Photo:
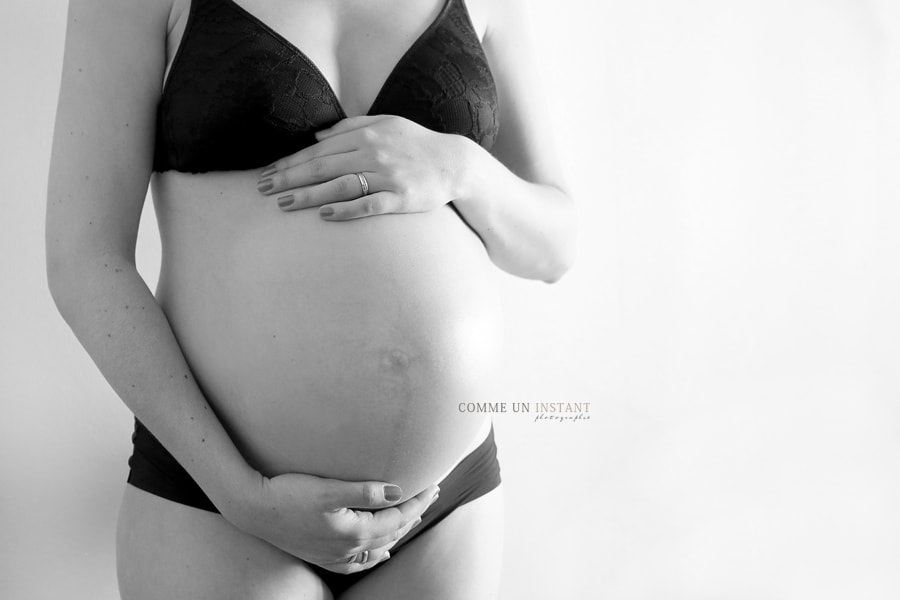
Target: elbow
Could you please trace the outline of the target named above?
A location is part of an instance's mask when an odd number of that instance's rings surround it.
[[[72,265],[61,257],[55,256],[48,252],[46,266],[46,276],[48,289],[51,297],[60,314],[67,320],[67,316],[77,298],[74,283],[75,278],[72,273]]]
[[[557,283],[571,269],[576,259],[578,230],[575,205],[567,195],[568,202],[569,216],[563,231],[556,236],[556,242],[547,259],[542,266],[542,276],[538,278],[548,284]]]
[[[70,324],[100,299],[108,296],[129,280],[128,274],[138,275],[131,259],[112,253],[92,249],[78,251],[48,250],[46,264],[46,277],[48,289],[55,305],[63,318]]]
[[[571,268],[575,258],[573,249],[567,248],[557,248],[525,261],[522,256],[514,260],[502,260],[509,257],[500,254],[488,252],[494,264],[509,274],[529,280],[540,281],[549,284],[558,282]]]
[[[45,270],[48,289],[53,300],[58,307],[64,295],[64,268],[61,259],[47,251]]]
[[[46,224],[44,241],[45,249],[45,274],[48,291],[57,308],[61,311],[71,294],[69,282],[72,278],[68,275],[71,270],[70,263],[73,254],[71,244],[62,243],[53,230],[50,221],[50,216],[48,213],[48,223]]]
[[[542,275],[538,278],[548,284],[556,283],[561,280],[564,275],[570,271],[575,262],[577,253],[576,232],[573,231],[565,237],[565,241],[557,246],[551,256],[543,263],[541,271]]]
[[[542,282],[548,284],[554,284],[560,281],[565,273],[569,270],[566,269],[545,277],[541,279]]]
[[[91,262],[76,254],[66,255],[61,252],[52,252],[48,251],[46,265],[46,280],[50,295],[57,309],[65,321],[71,323],[72,316],[77,313],[82,305],[86,302],[87,288],[91,281],[96,281],[97,275],[90,267]]]
[[[569,272],[575,260],[574,252],[570,252],[559,256],[554,261],[544,266],[540,280],[548,284],[553,284],[559,282],[565,274]]]

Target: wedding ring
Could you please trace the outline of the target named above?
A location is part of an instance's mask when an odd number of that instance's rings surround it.
[[[369,185],[367,179],[363,173],[358,172],[354,174],[358,177],[362,190],[362,196],[368,195],[369,191]]]
[[[367,562],[369,557],[369,550],[365,550],[352,556],[347,560],[347,564],[359,563],[363,564]]]

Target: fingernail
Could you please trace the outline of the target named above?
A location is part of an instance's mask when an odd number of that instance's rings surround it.
[[[384,559],[383,557],[382,562],[387,560],[391,558],[391,556],[389,552],[385,552]]]
[[[264,193],[269,191],[275,186],[271,178],[267,178],[258,182],[257,188],[260,193]]]
[[[294,199],[293,194],[290,194],[279,197],[277,200],[279,207],[284,208],[289,206],[293,203]]]
[[[322,216],[329,216],[333,215],[334,211],[331,207],[326,206],[321,208],[320,207],[319,214]]]
[[[414,528],[418,526],[422,521],[422,519],[420,516],[414,523],[412,526],[412,528]]]
[[[394,501],[399,500],[402,496],[402,492],[401,488],[395,485],[385,485],[383,489],[384,496],[385,500],[390,501]]]
[[[261,178],[271,175],[277,171],[277,168],[274,166],[268,166],[260,175]]]
[[[428,506],[430,506],[434,504],[437,500],[439,498],[439,494],[435,494],[431,500]]]

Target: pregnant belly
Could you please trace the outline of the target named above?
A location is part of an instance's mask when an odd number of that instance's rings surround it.
[[[484,424],[482,418],[458,411],[459,402],[492,400],[491,375],[499,349],[500,316],[491,267],[481,242],[450,207],[422,214],[378,216],[345,223],[323,222],[313,210],[284,213],[255,195],[230,185],[230,193],[211,195],[179,193],[156,201],[165,251],[158,295],[194,373],[212,405],[249,461],[264,473],[301,472],[350,480],[383,480],[399,484],[407,497],[439,479],[457,462]]]

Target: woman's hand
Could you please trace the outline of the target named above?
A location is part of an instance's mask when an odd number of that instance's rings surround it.
[[[317,133],[317,143],[274,163],[262,172],[257,189],[265,195],[277,197],[278,205],[286,211],[317,207],[323,219],[338,221],[389,213],[427,212],[454,200],[465,146],[461,137],[434,132],[402,117],[390,116],[362,116],[342,120],[331,128]],[[363,179],[355,174],[360,172],[369,186],[366,194],[363,189]]]
[[[409,500],[398,504],[402,493],[399,487],[379,482],[350,482],[300,474],[286,474],[270,478],[260,476],[243,508],[237,510],[237,514],[223,514],[236,526],[303,560],[338,573],[351,573],[367,569],[390,557],[389,549],[421,521],[421,515],[437,497],[439,489],[434,484]]]

